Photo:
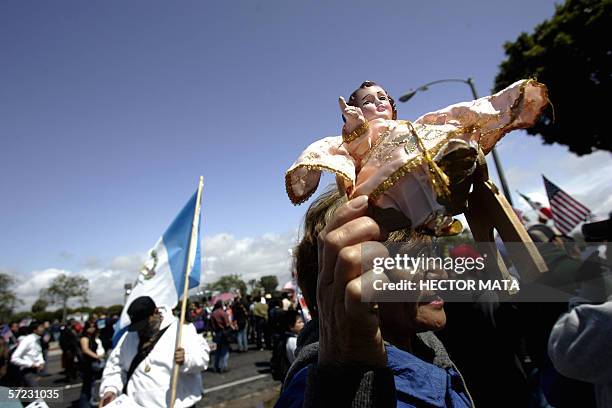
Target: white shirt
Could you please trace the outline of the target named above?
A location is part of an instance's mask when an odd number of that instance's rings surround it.
[[[292,364],[295,359],[296,358],[294,354],[297,347],[297,336],[292,336],[287,338],[286,343],[286,354],[290,364]]]
[[[129,381],[126,394],[142,407],[168,407],[171,393],[171,379],[174,362],[174,353],[178,322],[174,316],[167,316],[162,322],[160,329],[168,328],[159,339],[150,353],[136,368]],[[179,370],[175,407],[179,408],[192,406],[201,399],[203,390],[201,372],[207,369],[209,358],[209,348],[203,337],[197,334],[193,324],[183,325],[182,346],[185,351],[185,361]],[[104,370],[100,387],[100,398],[108,391],[114,392],[118,397],[122,392],[125,379],[131,363],[138,350],[139,338],[137,332],[127,332],[120,340],[110,355]]]
[[[21,337],[18,345],[11,357],[11,362],[21,368],[29,368],[35,365],[44,365],[44,360],[40,343],[40,336],[34,333]]]

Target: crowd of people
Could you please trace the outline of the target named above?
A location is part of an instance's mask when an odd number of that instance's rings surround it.
[[[90,407],[93,382],[101,376],[106,354],[110,351],[114,324],[118,317],[92,314],[83,323],[70,318],[64,323],[26,319],[11,322],[3,326],[0,338],[0,385],[10,387],[24,386],[35,387],[40,386],[40,378],[52,375],[48,370],[50,342],[55,342],[61,351],[61,366],[67,383],[82,378],[83,382],[79,407]]]
[[[282,292],[279,297],[268,294],[262,296],[258,294],[243,297],[238,295],[232,300],[225,301],[218,299],[213,303],[209,303],[209,299],[204,298],[202,304],[196,302],[191,303],[189,317],[198,332],[211,339],[215,352],[214,360],[211,370],[220,374],[229,371],[228,364],[230,351],[238,353],[245,353],[249,351],[249,344],[253,344],[255,350],[269,350],[273,352],[271,363],[273,373],[275,378],[282,379],[288,365],[293,359],[292,353],[278,353],[279,349],[287,344],[292,344],[295,349],[294,333],[300,333],[295,329],[297,318],[303,321],[294,292]],[[232,349],[232,344],[236,344],[235,350]]]
[[[90,407],[100,400],[101,407],[124,394],[144,406],[168,406],[169,367],[180,366],[175,406],[192,407],[202,396],[202,372],[224,373],[229,370],[229,354],[269,350],[272,377],[284,384],[276,407],[301,406],[395,406],[418,407],[432,404],[447,407],[531,407],[536,408],[609,407],[612,393],[610,336],[612,328],[612,282],[609,257],[600,243],[610,239],[610,222],[584,235],[588,243],[582,246],[543,223],[528,229],[549,270],[537,281],[570,289],[574,296],[566,302],[534,302],[502,301],[496,292],[483,291],[468,302],[415,302],[368,304],[361,301],[358,279],[363,260],[358,252],[343,254],[347,244],[379,235],[375,222],[363,230],[340,231],[354,220],[364,222],[366,208],[333,191],[322,196],[307,211],[303,237],[295,249],[294,265],[305,302],[314,318],[307,322],[293,292],[273,295],[237,295],[227,300],[206,298],[190,302],[181,347],[176,348],[177,312],[157,307],[149,297],[136,298],[128,310],[132,323],[127,333],[113,349],[113,327],[118,317],[93,314],[83,322],[70,319],[64,323],[25,321],[6,324],[0,337],[0,380],[4,386],[36,386],[47,373],[49,343],[56,341],[62,351],[61,362],[66,382],[83,381],[79,407]],[[406,249],[431,246],[431,237],[400,230],[386,236],[388,242],[403,241]],[[450,249],[450,256],[477,257],[479,252],[467,243]],[[429,279],[447,278],[448,272],[430,271]],[[329,247],[330,233],[346,240]],[[319,251],[324,250],[323,264],[319,265]],[[152,389],[164,390],[163,394],[153,394]]]
[[[161,396],[139,395],[142,378],[132,363],[137,355],[142,362],[143,352],[151,353],[155,345],[160,361],[155,362],[147,355],[148,376],[157,375],[161,384],[169,378],[153,369],[157,366],[171,367],[172,361],[163,360],[173,354],[176,328],[160,340],[161,334],[176,323],[177,310],[167,311],[162,307],[158,308],[151,298],[137,298],[128,309],[133,326],[149,320],[150,316],[159,316],[159,326],[147,325],[130,329],[131,333],[113,347],[114,326],[119,317],[91,314],[83,322],[73,319],[63,322],[40,322],[28,319],[3,325],[0,341],[0,385],[10,387],[25,386],[34,387],[39,385],[41,377],[51,375],[47,372],[49,343],[55,342],[61,352],[61,365],[65,383],[81,380],[82,386],[79,407],[90,407],[100,401],[105,405],[118,395],[125,392],[125,388],[111,385],[121,380],[125,385],[133,375],[135,391],[131,397],[149,407]],[[192,405],[201,397],[202,383],[200,372],[227,373],[230,352],[242,353],[258,350],[272,351],[271,365],[274,378],[282,380],[293,359],[297,335],[304,324],[293,292],[278,292],[274,295],[236,296],[228,300],[203,297],[200,301],[189,302],[186,334],[182,338],[184,357],[175,361],[192,365],[190,373],[197,377],[181,378],[181,389],[187,394],[177,396],[185,407]],[[142,340],[151,340],[148,349],[141,349]],[[120,380],[122,370],[131,376]],[[183,390],[185,381],[191,385],[188,391]],[[159,406],[166,406],[163,397]],[[213,360],[209,366],[211,352]]]
[[[380,406],[509,407],[557,408],[572,407],[610,407],[612,396],[610,335],[612,331],[612,275],[607,247],[600,244],[610,239],[610,220],[584,232],[586,243],[581,245],[547,225],[537,224],[527,230],[549,268],[535,283],[564,288],[573,295],[567,302],[522,302],[519,295],[512,301],[503,300],[494,291],[480,291],[468,302],[440,302],[431,294],[415,302],[370,304],[362,301],[359,278],[363,260],[360,252],[345,249],[381,236],[376,224],[367,220],[367,202],[349,201],[334,190],[316,199],[307,212],[302,239],[294,250],[294,264],[299,286],[313,318],[307,322],[294,293],[235,295],[230,299],[206,298],[190,302],[180,347],[176,348],[177,310],[166,310],[147,297],[136,298],[127,310],[132,322],[127,333],[113,349],[114,325],[118,317],[92,314],[83,323],[70,318],[66,323],[29,320],[5,324],[0,337],[0,380],[3,386],[38,386],[41,377],[47,376],[49,343],[56,341],[61,351],[61,362],[66,382],[82,381],[79,407],[103,406],[118,398],[130,398],[142,406],[169,406],[168,385],[172,377],[167,367],[180,366],[175,407],[193,407],[202,397],[202,372],[227,373],[230,354],[270,350],[271,376],[284,385],[276,407],[303,406]],[[385,236],[387,242],[404,242],[404,251],[434,247],[432,238],[401,229]],[[450,257],[478,257],[478,250],[465,242],[450,249]],[[429,271],[428,279],[446,279],[453,271]],[[355,228],[354,220],[365,223],[362,230]],[[325,255],[320,263],[319,250]]]

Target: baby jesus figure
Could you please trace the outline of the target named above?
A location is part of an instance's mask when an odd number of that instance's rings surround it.
[[[347,102],[340,96],[339,103],[345,123],[340,136],[327,137],[311,144],[288,170],[285,177],[286,189],[291,201],[297,205],[307,200],[317,188],[322,170],[334,172],[339,186],[350,198],[367,194],[380,217],[388,219],[392,217],[395,227],[409,227],[421,232],[437,236],[458,234],[462,229],[461,223],[451,217],[464,211],[478,154],[487,154],[504,135],[513,130],[533,126],[548,102],[546,86],[533,80],[522,80],[495,94],[469,102],[459,103],[422,116],[413,122],[398,120],[394,101],[383,88],[370,81],[365,82],[353,92]]]

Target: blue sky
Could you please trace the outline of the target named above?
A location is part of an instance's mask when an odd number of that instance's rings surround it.
[[[337,2],[257,1],[143,1],[53,2],[8,0],[0,3],[0,81],[0,191],[0,269],[18,275],[24,288],[31,286],[33,276],[52,276],[61,271],[111,279],[117,282],[132,281],[143,253],[152,246],[194,190],[200,173],[205,177],[203,212],[204,253],[209,259],[208,278],[231,272],[250,276],[273,271],[288,274],[288,252],[305,207],[292,207],[284,192],[283,173],[307,144],[324,136],[338,134],[341,124],[336,98],[347,95],[366,78],[377,81],[397,97],[409,89],[438,78],[473,78],[482,97],[490,92],[503,52],[502,44],[554,14],[554,1],[341,1]],[[603,215],[612,209],[609,186],[610,154],[601,153],[578,159],[561,146],[542,146],[539,139],[516,131],[502,140],[499,150],[512,190],[542,195],[541,172]],[[468,86],[443,83],[399,106],[399,118],[414,119],[423,113],[471,98]]]

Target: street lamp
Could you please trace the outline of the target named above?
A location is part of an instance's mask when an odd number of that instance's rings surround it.
[[[430,85],[447,82],[460,82],[469,85],[474,99],[478,99],[478,95],[472,78],[468,78],[467,80],[461,79],[443,79],[430,82],[419,87],[403,95],[399,99],[400,102],[405,102],[412,98],[417,92],[428,90]],[[498,174],[504,195],[511,206],[513,205],[509,188],[506,181],[505,175],[502,168],[501,163],[494,147],[492,151],[493,160]]]

